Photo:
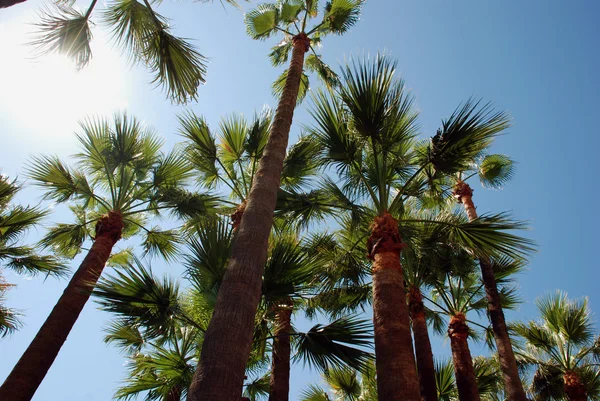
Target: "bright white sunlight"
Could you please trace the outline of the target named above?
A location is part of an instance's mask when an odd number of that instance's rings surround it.
[[[51,135],[70,136],[75,126],[73,122],[91,115],[105,115],[127,108],[131,89],[125,80],[128,68],[119,51],[111,48],[103,38],[92,41],[94,55],[88,66],[78,72],[76,67],[66,56],[53,54],[37,57],[35,49],[26,43],[31,40],[33,26],[12,23],[0,26],[0,38],[11,38],[0,42],[0,54],[11,55],[0,63],[0,111],[11,115],[23,128],[27,129],[27,135]]]

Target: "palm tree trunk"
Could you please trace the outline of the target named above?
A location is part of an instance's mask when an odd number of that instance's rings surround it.
[[[433,355],[427,324],[425,317],[425,309],[421,292],[418,286],[411,286],[409,290],[409,310],[412,323],[412,328],[414,337],[416,360],[420,386],[421,394],[425,401],[438,401],[435,370]]]
[[[458,313],[451,318],[448,330],[448,334],[450,338],[452,355],[456,381],[460,401],[480,401],[480,397],[473,365],[472,358],[468,344],[468,327],[466,323],[466,318],[464,314]]]
[[[0,388],[0,401],[30,401],[49,370],[78,318],[103,270],[115,244],[121,237],[123,225],[121,213],[109,212],[109,214],[100,219],[96,226],[96,237],[91,248],[46,320],[8,377]]]
[[[367,245],[369,251],[369,255],[373,260],[372,270],[373,284],[373,308],[378,396],[380,400],[391,401],[421,401],[410,327],[410,321],[404,286],[402,267],[400,261],[400,252],[403,247],[398,231],[398,222],[390,215],[386,213],[382,216],[376,217],[372,225],[372,233]]]
[[[587,401],[587,392],[585,386],[582,381],[578,374],[574,371],[566,371],[563,377],[564,383],[564,390],[566,394],[569,401]]]
[[[213,316],[206,332],[199,363],[188,394],[188,401],[210,400],[215,401],[240,401],[245,367],[250,352],[255,315],[261,293],[262,274],[267,256],[268,238],[271,230],[273,217],[287,145],[303,67],[305,53],[309,47],[310,42],[306,34],[300,34],[293,38],[292,57],[285,86],[275,115],[269,138],[262,157],[249,195],[244,213],[232,247],[229,265],[220,288]]]
[[[485,290],[488,303],[487,307],[491,322],[504,381],[506,394],[508,401],[528,401],[518,372],[517,364],[507,327],[496,282],[493,266],[489,258],[482,257],[479,261]],[[453,193],[458,202],[463,204],[466,213],[470,222],[478,218],[478,216],[472,198],[473,191],[468,184],[461,181],[456,185]]]
[[[181,399],[181,392],[180,388],[176,387],[173,387],[169,392],[166,398],[166,401],[180,401]]]
[[[15,5],[27,1],[25,0],[0,0],[0,9],[3,8],[7,8]]]
[[[270,378],[270,391],[268,401],[288,401],[289,397],[290,367],[291,347],[290,342],[292,309],[288,304],[277,311],[276,320],[275,338],[273,342],[272,359],[272,366]]]

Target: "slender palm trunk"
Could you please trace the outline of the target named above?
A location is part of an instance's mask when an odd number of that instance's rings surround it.
[[[480,401],[480,397],[473,365],[472,358],[468,344],[468,327],[466,323],[466,318],[464,314],[458,313],[451,318],[448,330],[448,334],[450,338],[452,355],[456,381],[460,401]]]
[[[508,401],[528,401],[518,372],[517,364],[507,327],[496,282],[493,266],[489,258],[479,258],[480,266],[485,290],[488,303],[488,312],[492,324],[492,328],[496,344]],[[477,213],[472,198],[473,191],[468,184],[461,181],[455,186],[454,195],[458,202],[463,204],[466,213],[470,222],[478,218]]]
[[[27,1],[25,0],[0,0],[0,9],[3,8],[7,8],[15,5]]]
[[[568,371],[563,375],[564,385],[564,390],[566,394],[569,401],[587,401],[587,392],[584,384],[578,374],[574,371]]]
[[[420,401],[421,399],[412,343],[409,314],[404,286],[402,267],[400,261],[400,253],[403,246],[398,230],[398,222],[390,215],[385,212],[384,216],[377,216],[372,225],[372,233],[368,243],[369,255],[373,260],[372,268],[374,329],[378,395],[380,400],[391,401]]]
[[[53,363],[87,301],[101,274],[115,244],[121,237],[123,225],[121,213],[109,212],[109,214],[100,219],[96,226],[96,237],[90,250],[69,283],[48,317],[0,389],[0,401],[30,401]]]
[[[176,387],[173,387],[169,392],[166,398],[166,401],[180,401],[181,399],[181,392],[180,388]]]
[[[421,292],[418,286],[411,286],[409,290],[409,310],[412,323],[412,328],[414,337],[416,360],[420,386],[421,394],[425,401],[438,401],[435,370],[433,355],[427,324],[425,317],[425,309]]]
[[[292,308],[286,305],[278,310],[276,316],[276,322],[275,337],[273,342],[272,361],[272,365],[270,379],[270,391],[268,401],[288,401],[289,397],[290,367],[291,348],[290,341]]]
[[[255,315],[261,293],[262,274],[267,256],[268,237],[271,230],[273,217],[294,109],[296,104],[305,55],[310,43],[306,34],[300,34],[293,38],[292,57],[284,90],[277,109],[271,131],[252,186],[244,213],[232,247],[229,265],[219,292],[213,316],[206,332],[199,363],[188,394],[188,401],[210,400],[215,401],[240,401],[245,367],[250,352]]]

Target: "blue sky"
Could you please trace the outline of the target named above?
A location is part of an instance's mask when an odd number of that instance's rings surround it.
[[[600,238],[596,229],[600,224],[596,203],[598,199],[599,143],[597,128],[600,58],[598,51],[600,4],[593,0],[573,2],[532,0],[528,1],[368,1],[358,24],[346,36],[325,38],[322,52],[326,61],[335,67],[349,56],[384,51],[397,60],[399,71],[415,95],[419,109],[422,136],[430,136],[459,103],[471,96],[481,97],[513,115],[514,124],[509,134],[498,139],[493,151],[510,155],[518,162],[515,178],[501,192],[475,187],[474,200],[480,212],[512,211],[515,217],[529,222],[532,228],[525,234],[536,240],[540,248],[519,281],[524,304],[510,317],[531,318],[535,316],[534,298],[555,289],[563,289],[573,297],[588,295],[593,309],[600,309],[597,283],[600,276],[595,248]],[[276,106],[269,84],[282,72],[270,66],[266,55],[279,38],[257,43],[246,36],[241,11],[209,3],[164,1],[157,9],[174,22],[176,34],[193,39],[200,51],[211,59],[207,84],[200,89],[199,101],[186,107],[170,105],[160,90],[151,88],[149,75],[139,67],[130,68],[118,50],[112,49],[96,15],[93,47],[94,57],[88,69],[78,73],[61,57],[32,61],[30,48],[20,45],[27,42],[36,13],[43,3],[37,0],[29,0],[23,4],[0,12],[0,52],[4,55],[0,68],[0,139],[0,169],[9,176],[22,175],[24,163],[34,154],[49,153],[66,157],[77,150],[73,134],[77,120],[88,114],[107,114],[123,108],[157,130],[170,146],[178,141],[176,115],[189,107],[215,125],[220,117],[237,111],[249,115],[266,104]],[[102,342],[102,329],[109,317],[89,302],[34,401],[108,401],[122,376],[124,357]],[[8,303],[25,312],[25,327],[10,338],[0,339],[0,381],[6,376],[51,309],[67,282],[57,280],[25,279],[7,271],[6,278],[19,286],[10,292]],[[316,376],[300,369],[292,374],[291,400],[296,399],[300,388]],[[300,133],[301,125],[310,122],[304,102],[297,110],[291,141]],[[183,269],[178,264],[166,265],[156,262],[156,271],[178,276]],[[30,187],[21,200],[37,204],[41,193]],[[434,349],[440,354],[448,354],[448,344],[437,338]],[[59,211],[46,222],[60,221],[66,217]],[[41,235],[41,228],[30,237]]]

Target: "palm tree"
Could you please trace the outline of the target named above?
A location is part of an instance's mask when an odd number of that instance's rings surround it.
[[[228,190],[234,202],[223,201],[231,204],[235,209],[231,216],[234,229],[239,227],[251,188],[255,180],[259,161],[263,154],[273,120],[272,111],[265,107],[262,112],[249,121],[241,115],[235,115],[222,119],[219,125],[218,135],[214,133],[203,118],[191,113],[180,117],[180,131],[186,140],[185,154],[198,176],[198,181],[202,187],[214,190]],[[278,226],[289,225],[293,222],[304,224],[322,216],[318,213],[312,213],[307,206],[315,197],[314,191],[306,193],[301,193],[310,183],[317,171],[316,156],[318,152],[314,142],[302,137],[293,145],[285,157],[281,177],[281,188],[278,195],[277,215],[285,214],[278,221]],[[298,202],[301,198],[306,202]]]
[[[423,147],[422,165],[429,183],[436,185],[450,184],[454,181],[453,195],[458,202],[463,204],[466,213],[470,221],[475,221],[478,217],[472,198],[473,191],[465,181],[477,174],[485,187],[498,188],[513,176],[513,162],[505,155],[486,155],[486,151],[491,145],[496,136],[501,134],[511,125],[507,113],[495,112],[489,104],[480,107],[480,102],[469,100],[455,110],[451,117],[442,122],[442,126],[428,144]],[[504,316],[490,258],[482,257],[479,261],[488,301],[488,313],[491,321],[508,397],[512,401],[526,401],[526,396],[519,376],[516,362]],[[439,181],[440,175],[446,178]]]
[[[117,315],[117,319],[110,326],[107,341],[116,344],[130,356],[130,374],[125,386],[117,391],[116,398],[126,398],[145,391],[148,399],[166,400],[169,395],[185,396],[195,365],[193,358],[201,349],[205,331],[213,311],[215,297],[226,267],[227,258],[232,229],[224,220],[213,220],[198,228],[197,238],[192,239],[187,260],[187,275],[194,288],[184,298],[178,294],[178,287],[170,280],[158,280],[138,261],[99,283],[95,292],[102,308]],[[326,325],[317,324],[306,332],[297,332],[291,325],[291,320],[282,321],[280,317],[292,311],[287,305],[281,306],[281,300],[290,300],[302,294],[302,287],[312,279],[310,264],[307,264],[306,253],[289,236],[275,240],[266,267],[263,285],[263,300],[255,324],[252,356],[246,367],[246,374],[258,377],[245,385],[247,395],[252,399],[258,390],[265,388],[271,399],[288,399],[290,363],[298,359],[318,369],[346,366],[362,369],[371,359],[369,353],[355,347],[368,347],[371,341],[370,326],[363,321],[345,316]],[[185,335],[194,337],[195,349],[177,346],[179,333],[186,329]],[[272,350],[271,371],[264,381],[265,352],[268,348]],[[294,338],[295,356],[291,355],[290,338]],[[269,348],[267,340],[273,340]]]
[[[51,229],[40,242],[58,254],[73,257],[81,251],[84,241],[92,239],[92,244],[80,266],[39,331],[0,389],[0,398],[14,400],[30,400],[48,371],[87,301],[116,243],[123,237],[127,238],[142,233],[144,252],[171,258],[176,254],[179,236],[176,230],[162,230],[157,226],[147,228],[151,215],[159,216],[165,209],[181,216],[208,213],[216,206],[216,199],[211,196],[191,194],[180,188],[190,175],[190,169],[178,150],[165,154],[160,151],[162,143],[151,130],[145,128],[132,117],[116,115],[112,124],[106,120],[88,120],[81,124],[82,133],[77,136],[83,151],[77,155],[78,163],[76,167],[69,167],[56,157],[43,156],[33,158],[29,168],[29,176],[46,191],[45,197],[59,203],[69,202],[77,222],[70,224],[59,224]]]
[[[373,62],[359,62],[347,67],[342,71],[343,84],[334,92],[318,92],[314,97],[315,107],[310,111],[316,122],[309,130],[322,150],[321,159],[324,167],[334,169],[340,178],[341,186],[326,177],[322,186],[328,190],[333,202],[343,209],[352,229],[358,230],[356,243],[363,241],[368,237],[366,249],[372,264],[373,305],[375,328],[375,340],[379,393],[386,400],[420,400],[410,329],[410,321],[405,295],[400,255],[403,248],[402,237],[408,235],[415,225],[425,223],[433,226],[456,246],[481,255],[504,254],[517,255],[530,248],[529,241],[501,231],[521,225],[507,220],[505,215],[487,216],[476,223],[466,223],[457,216],[445,213],[423,219],[405,217],[407,199],[420,195],[426,183],[422,178],[424,168],[417,165],[420,148],[414,151],[417,113],[412,109],[413,99],[406,93],[402,80],[394,79],[395,63],[379,55]],[[449,147],[449,151],[456,152],[456,147]]]
[[[272,4],[262,4],[245,16],[248,34],[255,39],[263,39],[280,32],[286,35],[286,40],[291,42],[291,60],[284,86],[269,135],[246,206],[230,259],[230,267],[226,273],[212,320],[207,333],[198,368],[188,397],[190,401],[197,401],[202,399],[238,401],[240,385],[243,381],[245,363],[250,351],[253,321],[260,297],[260,286],[262,271],[267,255],[267,249],[288,140],[301,79],[305,53],[310,49],[312,39],[330,34],[343,34],[357,21],[362,0],[332,0],[326,4],[322,21],[312,28],[306,24],[318,15],[318,0],[287,0]]]
[[[594,335],[594,326],[586,298],[578,300],[569,300],[566,293],[557,290],[557,293],[538,299],[536,303],[541,316],[539,321],[522,322],[514,325],[514,331],[526,342],[517,349],[517,356],[526,368],[535,369],[530,390],[535,400],[557,400],[582,401],[590,399],[596,400],[600,399],[600,370],[598,364],[600,357],[600,341],[598,336]]]
[[[296,332],[292,325],[292,315],[303,303],[313,285],[317,271],[316,255],[307,252],[307,247],[302,244],[294,233],[284,231],[279,233],[272,238],[263,278],[261,300],[255,320],[254,344],[265,352],[267,339],[272,339],[271,349],[272,353],[269,383],[269,400],[274,401],[287,400],[289,395],[289,381],[291,364],[293,360],[291,339],[295,337],[296,359],[300,358],[308,362],[312,366],[323,369],[344,364],[357,368],[362,368],[369,357],[369,353],[352,348],[356,346],[368,346],[370,338],[368,327],[361,321],[344,317],[336,320],[325,326],[317,325],[306,333]],[[198,240],[191,238],[191,254],[188,258],[188,275],[200,292],[215,295],[220,289],[227,266],[227,257],[230,253],[229,243],[233,238],[222,220],[216,224],[215,221],[196,226]]]
[[[204,83],[207,67],[207,58],[200,54],[190,42],[172,34],[167,18],[157,13],[153,7],[157,3],[149,0],[116,0],[107,4],[99,19],[113,34],[113,42],[128,53],[132,62],[141,64],[148,68],[153,76],[152,83],[163,87],[169,99],[177,103],[186,103],[196,99],[199,85]],[[91,42],[92,38],[92,13],[97,10],[98,0],[92,0],[85,13],[77,10],[68,3],[60,3],[52,10],[48,8],[43,9],[37,26],[38,30],[36,37],[31,43],[40,55],[55,53],[64,54],[75,62],[78,70],[84,68],[92,58]],[[0,8],[7,7],[26,0],[2,0]],[[228,3],[237,6],[236,0],[223,0],[222,3]]]
[[[501,372],[499,370],[498,362],[496,358],[487,358],[481,356],[473,358],[473,364],[474,372],[477,382],[478,391],[483,401],[498,401],[498,395],[501,390],[502,384]],[[455,376],[452,361],[450,360],[436,362],[436,379],[439,399],[443,401],[455,401],[459,400],[456,385]]]
[[[456,375],[457,388],[460,400],[467,400],[480,399],[473,363],[467,339],[475,333],[470,329],[469,324],[478,326],[487,331],[486,327],[472,321],[467,320],[467,313],[472,310],[480,312],[485,309],[486,301],[482,290],[483,286],[474,271],[474,264],[470,254],[450,252],[442,257],[439,265],[433,267],[439,274],[438,282],[433,285],[432,297],[427,299],[434,305],[433,309],[444,314],[450,318],[448,330],[452,351],[452,358]],[[507,259],[497,268],[498,280],[501,285],[501,299],[504,308],[513,308],[518,302],[515,289],[512,285],[513,275],[522,269],[522,264]]]
[[[66,267],[56,258],[51,256],[37,254],[35,247],[21,245],[22,238],[29,230],[37,225],[48,213],[37,207],[15,205],[11,203],[22,188],[15,180],[11,180],[6,176],[0,174],[0,261],[4,262],[2,267],[11,269],[18,273],[31,275],[42,274],[60,276],[66,274]],[[3,305],[4,293],[13,286],[5,281],[0,270],[0,338],[10,334],[19,328],[20,324],[18,312]]]
[[[372,363],[358,375],[356,371],[349,368],[338,368],[330,369],[323,373],[322,377],[328,388],[328,390],[316,385],[311,385],[301,393],[301,401],[378,401],[377,390],[376,372],[374,363]]]

